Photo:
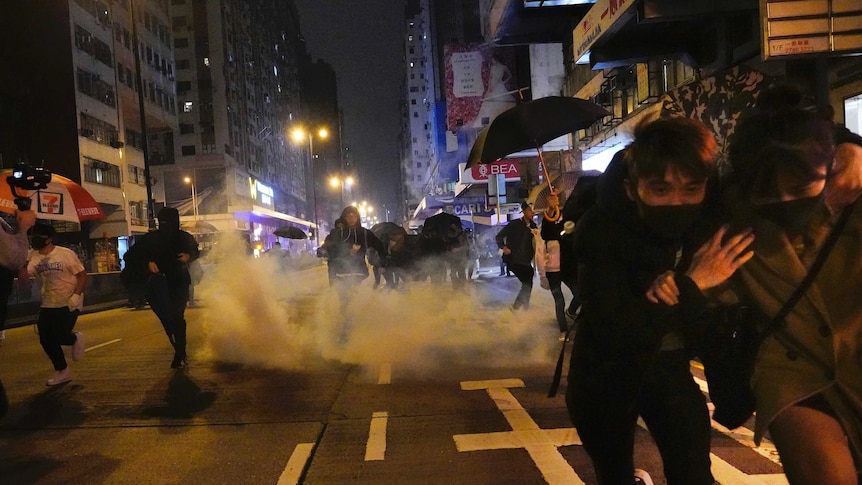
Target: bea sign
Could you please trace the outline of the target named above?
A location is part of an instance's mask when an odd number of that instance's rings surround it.
[[[514,179],[520,177],[518,162],[503,160],[489,164],[481,164],[471,167],[471,174],[473,179],[479,181],[487,181],[491,176],[502,175],[507,179]]]

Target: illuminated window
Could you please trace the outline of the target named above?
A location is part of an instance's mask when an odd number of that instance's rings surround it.
[[[190,101],[185,101],[183,107],[183,111],[189,113],[187,112],[192,112],[193,103]]]

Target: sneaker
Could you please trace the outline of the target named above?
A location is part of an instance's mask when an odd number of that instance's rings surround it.
[[[85,345],[83,335],[81,332],[75,332],[76,340],[72,347],[72,361],[78,361],[84,356],[85,352]]]
[[[580,307],[574,311],[571,311],[571,309],[567,308],[565,312],[565,315],[572,320],[575,320],[579,312]]]
[[[171,368],[176,369],[182,369],[188,366],[188,363],[186,359],[175,356],[171,364]]]
[[[71,372],[68,367],[60,371],[57,371],[53,378],[47,379],[46,386],[55,386],[67,382],[71,381]]]
[[[0,330],[0,346],[5,340],[5,330]]]
[[[559,339],[560,342],[566,342],[570,340],[567,336],[568,332],[561,332]]]
[[[634,485],[655,485],[651,478],[649,474],[644,470],[640,469],[635,469],[634,476]]]

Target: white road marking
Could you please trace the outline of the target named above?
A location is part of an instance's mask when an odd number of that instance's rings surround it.
[[[382,385],[391,384],[391,363],[385,363],[381,364],[379,372],[378,384]]]
[[[458,435],[452,436],[459,452],[487,450],[524,448],[528,453],[547,482],[552,485],[563,484],[583,485],[584,483],[557,448],[561,446],[580,445],[581,442],[574,428],[565,428],[545,430],[539,427],[508,389],[512,387],[526,387],[521,379],[503,379],[505,380],[468,381],[460,383],[462,390],[476,390],[485,389],[512,427],[513,431],[505,432]]]
[[[712,467],[711,468],[715,480],[723,484],[750,485],[787,485],[788,482],[784,474],[774,474],[748,475],[734,467],[714,454],[710,454]]]
[[[99,344],[95,345],[85,349],[85,352],[88,352],[92,350],[112,344],[116,343],[121,341],[123,339],[115,339]]]
[[[306,464],[315,446],[315,443],[301,443],[296,446],[279,479],[276,485],[294,485],[298,484]]]
[[[366,448],[365,461],[375,461],[384,460],[386,447],[386,431],[388,419],[388,412],[385,411],[381,412],[374,412],[371,421],[368,440]]]

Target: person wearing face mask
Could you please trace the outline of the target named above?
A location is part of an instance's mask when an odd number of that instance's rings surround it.
[[[135,245],[146,263],[149,274],[146,293],[151,308],[159,319],[174,350],[171,368],[181,369],[187,366],[187,351],[186,346],[187,324],[184,314],[189,298],[189,290],[191,283],[189,264],[200,256],[197,242],[191,234],[180,229],[179,213],[176,208],[164,207],[157,215],[159,226],[157,230],[139,237]]]
[[[724,229],[709,239],[699,225],[710,219],[707,207],[707,183],[715,173],[716,141],[703,124],[690,118],[670,118],[641,123],[635,130],[633,143],[617,154],[599,180],[596,205],[582,216],[574,230],[574,246],[577,259],[578,295],[581,301],[581,320],[573,342],[566,397],[568,411],[595,469],[599,485],[627,485],[652,482],[647,472],[635,469],[633,450],[638,416],[642,416],[661,454],[668,485],[711,485],[715,482],[710,470],[710,420],[705,398],[690,374],[689,362],[698,330],[687,324],[687,316],[705,311],[706,300],[698,288],[714,286],[726,279],[752,255],[745,249],[752,237],[744,232],[723,241]],[[677,275],[680,303],[671,307],[646,298],[647,289],[659,275],[669,272]],[[712,266],[708,269],[690,267],[689,247],[698,247],[706,238],[713,242],[705,256]]]
[[[55,245],[56,232],[52,226],[45,224],[37,224],[31,229],[30,242],[32,249],[27,267],[28,274],[35,277],[39,280],[41,292],[41,304],[36,324],[38,331],[40,343],[53,365],[55,374],[45,382],[49,387],[71,381],[71,372],[68,367],[62,347],[63,345],[72,346],[72,359],[76,361],[83,357],[85,351],[83,334],[73,331],[78,316],[83,308],[84,292],[87,280],[87,274],[77,255],[70,249]]]
[[[532,207],[527,201],[521,203],[522,217],[516,220],[511,221],[498,232],[495,239],[507,268],[513,272],[520,282],[521,286],[512,306],[512,310],[529,310],[533,282],[535,271],[532,265],[535,254],[535,240],[538,235],[538,227],[533,219],[535,213]]]
[[[756,401],[755,441],[759,443],[767,430],[778,451],[790,484],[856,485],[862,476],[862,299],[858,296],[862,281],[862,207],[853,177],[833,177],[832,166],[843,155],[836,148],[835,130],[831,122],[802,107],[800,91],[784,86],[762,93],[757,109],[741,119],[731,140],[728,160],[731,166],[727,191],[728,211],[736,222],[753,227],[757,237],[753,245],[755,256],[736,276],[743,295],[761,312],[770,318],[790,299],[826,245],[825,260],[810,285],[783,320],[783,324],[768,334],[760,346],[751,383]],[[826,244],[833,230],[838,232],[833,245]],[[829,193],[843,195],[837,206]]]

